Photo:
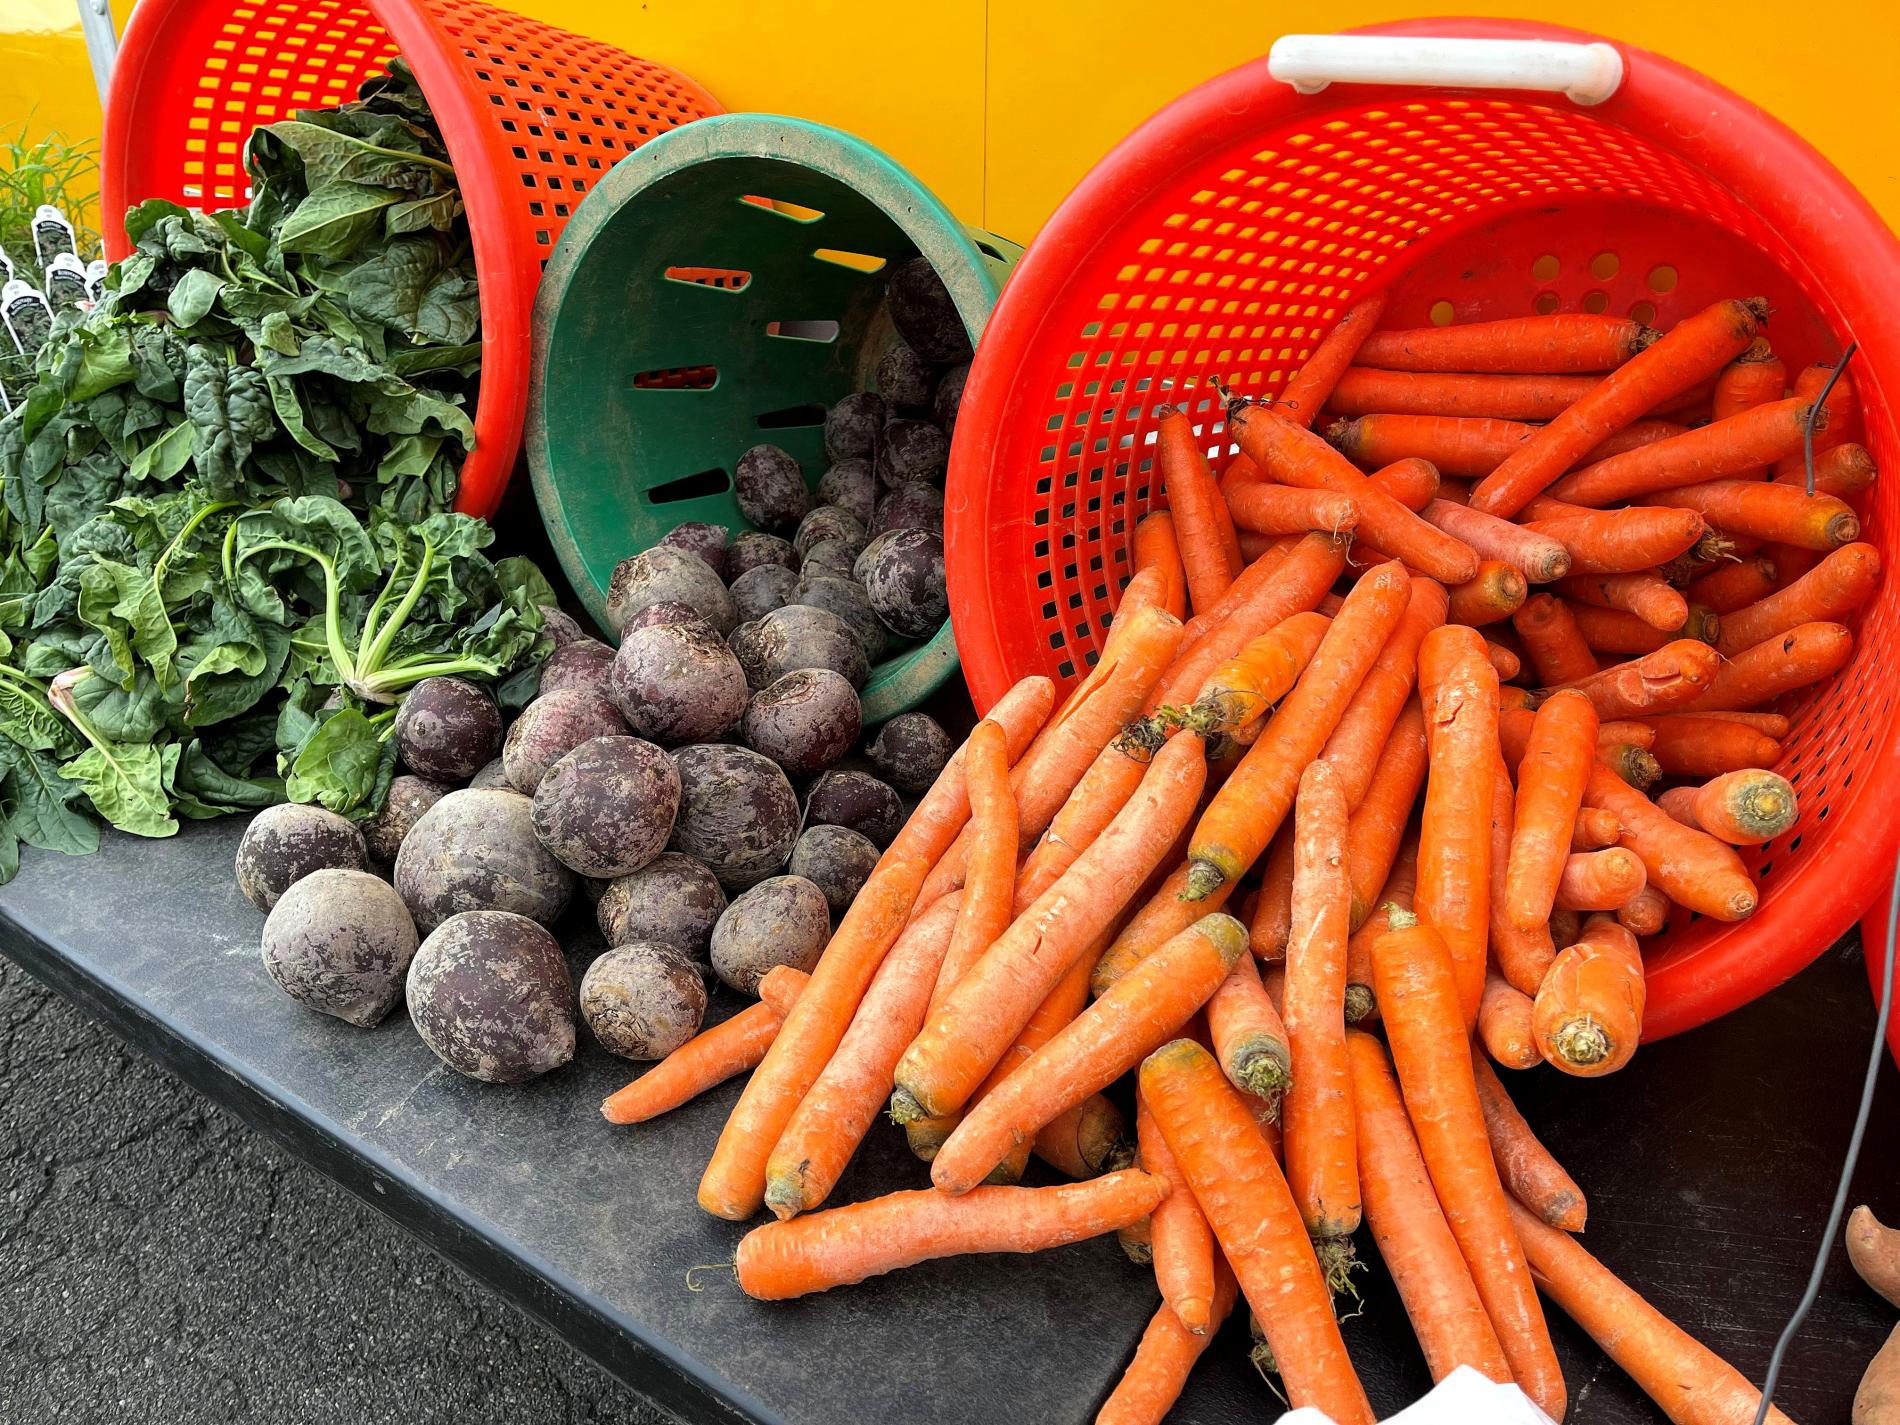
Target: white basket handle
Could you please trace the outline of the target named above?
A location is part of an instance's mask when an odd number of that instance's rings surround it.
[[[1581,106],[1599,104],[1617,92],[1625,72],[1620,52],[1607,42],[1574,43],[1550,41],[1329,34],[1283,35],[1270,49],[1268,73],[1304,94],[1317,93],[1334,82],[1532,90],[1562,93]]]

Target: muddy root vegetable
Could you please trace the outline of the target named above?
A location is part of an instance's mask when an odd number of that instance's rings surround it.
[[[370,856],[374,861],[387,865],[393,863],[408,832],[427,810],[454,788],[419,776],[405,774],[396,777],[391,783],[383,808],[359,826]]]
[[[537,698],[566,689],[581,689],[605,696],[615,649],[611,646],[591,637],[580,637],[558,647],[543,664],[537,689]]]
[[[360,869],[322,869],[300,879],[284,891],[264,924],[260,950],[266,971],[284,993],[306,1007],[364,1028],[380,1023],[401,996],[406,973],[418,943],[415,926],[399,895],[381,878]]]
[[[691,857],[670,851],[661,853],[633,873],[619,877],[607,885],[595,907],[598,926],[609,947],[636,941],[664,943],[702,963],[707,960],[712,930],[727,907],[727,899],[712,871]]]
[[[752,569],[766,565],[775,565],[796,572],[800,561],[789,540],[780,536],[757,530],[746,530],[735,536],[727,552],[727,578],[735,580]]]
[[[823,894],[835,920],[842,918],[878,860],[880,850],[868,838],[850,828],[832,825],[812,825],[804,831],[794,846],[787,867],[788,874],[811,881]]]
[[[394,866],[394,883],[421,931],[428,934],[454,914],[475,911],[511,912],[546,925],[554,923],[569,902],[574,889],[574,873],[543,845],[535,832],[531,799],[508,791],[463,790],[446,795],[425,813],[405,839]]]
[[[616,656],[610,679],[610,697],[626,723],[637,735],[667,747],[705,741],[721,736],[738,723],[745,710],[749,690],[746,673],[737,656],[712,629],[690,623],[641,628],[626,635]]]
[[[829,911],[822,892],[813,883],[799,876],[787,875],[765,879],[733,900],[712,931],[710,950],[712,965],[723,982],[744,994],[755,995],[764,976],[778,964],[809,972],[823,951],[830,932]]]
[[[935,719],[922,712],[909,712],[898,715],[882,725],[867,751],[880,777],[901,791],[919,794],[928,789],[948,761],[954,748],[950,737]]]
[[[236,876],[239,889],[257,909],[269,912],[293,883],[321,869],[365,870],[369,862],[364,837],[352,823],[335,813],[313,806],[284,803],[261,811],[247,827],[236,854]]]
[[[1900,1307],[1900,1230],[1882,1225],[1868,1206],[1858,1206],[1850,1215],[1845,1232],[1846,1247],[1850,1261],[1866,1284],[1896,1307]]]
[[[438,782],[464,783],[501,750],[503,719],[493,699],[485,689],[459,678],[435,677],[422,680],[403,698],[394,722],[393,735],[401,761],[412,772]]]
[[[740,723],[741,736],[749,747],[779,764],[792,777],[806,778],[824,771],[845,755],[858,738],[861,714],[857,693],[845,677],[828,669],[804,669],[788,673],[751,697]]]
[[[591,738],[551,766],[534,794],[532,816],[535,833],[556,857],[580,875],[604,879],[630,875],[665,850],[681,800],[678,768],[661,748],[634,736]]]
[[[868,457],[874,452],[877,436],[888,414],[883,398],[875,392],[855,392],[841,398],[827,410],[824,426],[824,443],[827,453],[834,461]]]
[[[798,800],[784,772],[768,759],[747,749],[721,744],[698,744],[678,749],[672,755],[681,779],[681,800],[670,847],[708,865],[728,893],[745,889],[780,870],[799,832]]]
[[[876,555],[867,562],[863,578],[864,587],[879,618],[894,632],[903,637],[924,638],[934,633],[948,615],[942,536],[923,530],[896,530],[878,540]]]
[[[741,624],[756,622],[775,610],[793,602],[793,594],[800,581],[799,576],[783,565],[763,564],[748,570],[733,580],[730,589],[735,608],[735,615]]]
[[[902,803],[890,787],[865,773],[849,770],[827,772],[813,782],[807,794],[805,820],[807,825],[836,825],[857,831],[881,849],[890,845],[904,822]]]
[[[590,689],[568,688],[538,696],[514,721],[502,746],[503,764],[510,787],[525,796],[532,796],[550,767],[578,745],[596,737],[626,734],[628,728],[610,698]]]
[[[779,446],[761,443],[740,456],[735,468],[734,493],[740,512],[749,523],[759,529],[775,533],[794,528],[812,507],[812,498],[797,460]]]
[[[576,1039],[573,987],[562,949],[546,929],[526,917],[503,911],[479,910],[453,915],[442,922],[419,947],[407,971],[406,996],[410,1016],[422,1040],[448,1067],[466,1076],[490,1083],[520,1083],[567,1063],[573,1056]]]
[[[723,635],[730,632],[737,618],[730,594],[717,572],[695,555],[676,548],[658,546],[620,561],[611,573],[606,599],[607,618],[616,634],[622,632],[633,617],[650,606],[663,602],[675,602],[688,606]]]
[[[663,1059],[697,1034],[707,1006],[706,984],[692,961],[672,947],[652,942],[632,942],[612,948],[594,960],[582,978],[579,995],[580,1014],[602,1047],[623,1058],[644,1061]]]

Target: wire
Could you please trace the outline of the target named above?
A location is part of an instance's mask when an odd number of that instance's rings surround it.
[[[1816,476],[1813,443],[1816,420],[1828,397],[1845,370],[1849,361],[1858,350],[1858,341],[1850,341],[1815,400],[1809,407],[1803,430],[1803,447],[1806,495],[1813,497],[1816,492]]]

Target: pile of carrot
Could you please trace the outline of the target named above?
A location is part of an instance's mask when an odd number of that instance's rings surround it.
[[[1586,1195],[1517,1113],[1497,1069],[1606,1075],[1628,1064],[1643,1034],[1643,941],[1686,912],[1739,921],[1760,899],[1743,855],[1798,825],[1796,789],[1775,771],[1791,720],[1768,706],[1835,673],[1853,648],[1844,619],[1873,595],[1882,572],[1855,510],[1877,473],[1857,433],[1852,378],[1819,366],[1789,377],[1767,341],[1763,303],[1724,300],[1660,333],[1611,316],[1563,315],[1414,331],[1381,330],[1377,296],[1351,309],[1274,403],[1227,402],[1224,436],[1237,449],[1217,476],[1185,411],[1157,409],[1155,458],[1168,504],[1134,529],[1135,569],[1098,662],[1060,705],[1048,680],[1029,677],[991,708],[877,865],[810,977],[774,971],[760,1004],[695,1039],[602,1106],[613,1122],[641,1121],[751,1067],[698,1190],[702,1208],[736,1222],[772,1210],[738,1245],[738,1284],[761,1300],[819,1291],[950,1253],[1038,1250],[1112,1232],[1152,1272],[1162,1302],[1100,1421],[1160,1421],[1222,1321],[1243,1299],[1289,1400],[1354,1425],[1374,1419],[1337,1322],[1363,1237],[1387,1264],[1434,1380],[1463,1364],[1520,1387],[1555,1419],[1567,1402],[1538,1291],[1568,1313],[1678,1422],[1750,1421],[1757,1393],[1580,1247]],[[824,1209],[859,1144],[886,1110],[929,1166],[930,1188]],[[1017,1186],[1032,1153],[1074,1183]]]

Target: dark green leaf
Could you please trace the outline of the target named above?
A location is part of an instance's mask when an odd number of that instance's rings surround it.
[[[168,761],[175,765],[179,749],[176,743],[164,745],[107,743],[92,747],[59,768],[59,776],[81,786],[99,814],[122,831],[148,837],[167,837],[175,834],[179,826],[170,811],[170,799],[166,789]]]
[[[285,785],[288,798],[297,802],[315,802],[342,814],[367,805],[374,790],[383,753],[382,731],[361,712],[348,707],[327,719],[297,752]]]
[[[86,855],[98,849],[99,827],[83,809],[80,788],[65,780],[61,768],[43,753],[0,740],[0,768],[4,768],[4,798],[9,807],[6,824],[10,834],[29,845],[70,855]]]

